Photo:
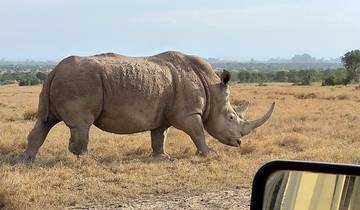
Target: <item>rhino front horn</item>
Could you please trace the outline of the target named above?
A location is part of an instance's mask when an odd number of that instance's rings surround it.
[[[264,124],[270,117],[273,111],[275,106],[275,102],[273,102],[271,106],[265,115],[258,119],[251,121],[245,121],[243,125],[242,134],[245,135],[249,133],[254,129]]]

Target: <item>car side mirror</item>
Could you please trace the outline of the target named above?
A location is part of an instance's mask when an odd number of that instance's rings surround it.
[[[260,168],[254,177],[251,200],[251,210],[356,210],[360,208],[360,166],[356,165],[317,162],[299,161],[291,161],[278,160],[269,162]]]

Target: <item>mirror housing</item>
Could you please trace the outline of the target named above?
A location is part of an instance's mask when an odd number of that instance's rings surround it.
[[[325,192],[323,188],[327,186],[326,177],[334,177],[337,182],[339,178],[353,180],[350,184],[355,181],[360,183],[360,166],[348,164],[341,164],[321,162],[299,161],[277,160],[266,163],[258,170],[254,178],[253,183],[250,210],[264,210],[273,209],[277,205],[275,209],[284,210],[289,210],[294,209],[295,202],[294,199],[299,199],[298,193],[300,187],[310,188],[318,193],[310,194],[303,194],[302,197],[306,197],[310,200],[313,195],[316,205],[323,205],[321,199],[319,199],[319,192]],[[325,180],[324,185],[315,185],[314,182],[301,182],[301,179],[294,179],[298,176],[322,178],[318,180]],[[338,199],[350,199],[348,195],[353,196],[352,192],[360,193],[360,186],[357,188],[352,185],[350,194],[338,193]],[[292,197],[292,204],[293,208],[285,207],[284,201],[286,196],[288,197]],[[290,192],[296,191],[295,195]],[[360,202],[358,198],[355,203]],[[272,202],[270,209],[269,202]],[[287,203],[289,203],[289,199],[287,197]],[[333,208],[337,210],[341,208]],[[352,208],[344,208],[347,209],[354,209]],[[288,178],[290,174],[292,177]],[[281,191],[282,194],[278,193]],[[337,185],[335,185],[334,190]]]

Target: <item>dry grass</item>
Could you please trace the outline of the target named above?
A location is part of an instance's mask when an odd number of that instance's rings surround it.
[[[275,112],[268,123],[243,139],[242,148],[234,148],[223,145],[208,136],[206,141],[218,153],[218,157],[203,159],[195,156],[195,147],[187,135],[175,129],[170,130],[167,143],[167,152],[175,159],[171,161],[155,161],[150,158],[150,142],[149,133],[129,135],[116,135],[104,132],[94,127],[91,130],[88,154],[78,159],[67,150],[69,131],[62,123],[53,128],[33,164],[25,164],[18,161],[17,156],[22,153],[26,145],[26,137],[35,122],[24,120],[24,113],[28,110],[36,110],[41,87],[0,86],[0,199],[8,208],[23,209],[60,209],[67,207],[106,203],[116,200],[143,196],[143,194],[185,193],[191,191],[218,190],[242,186],[249,187],[256,170],[267,161],[280,158],[355,163],[360,163],[360,126],[358,122],[360,118],[359,91],[354,91],[355,86],[322,87],[318,85],[308,86],[293,86],[289,84],[270,84],[266,86],[258,86],[254,84],[233,84],[232,89],[232,101],[247,100],[251,105],[248,112],[250,118],[258,116],[266,111],[271,102],[276,101]]]
[[[247,101],[245,100],[241,100],[234,98],[236,99],[232,99],[231,102],[231,103],[233,106],[237,106],[242,105],[247,103]]]

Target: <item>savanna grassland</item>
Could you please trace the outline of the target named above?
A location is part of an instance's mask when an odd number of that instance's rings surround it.
[[[319,85],[305,86],[293,86],[284,82],[265,86],[253,84],[232,84],[231,89],[231,100],[235,103],[241,100],[249,100],[251,105],[247,116],[252,119],[263,114],[274,100],[276,105],[273,115],[267,123],[248,136],[244,137],[241,148],[228,147],[207,135],[207,142],[218,154],[205,159],[195,156],[195,147],[187,135],[175,129],[170,130],[166,144],[167,152],[173,157],[172,161],[155,161],[150,156],[151,152],[149,132],[131,135],[118,135],[107,133],[92,126],[88,153],[80,158],[75,157],[68,150],[69,129],[61,122],[51,130],[34,163],[30,164],[23,163],[18,160],[18,155],[22,153],[26,145],[26,137],[34,124],[32,115],[36,110],[41,86],[29,87],[21,87],[14,85],[0,86],[0,199],[8,208],[23,209],[61,209],[67,207],[96,205],[122,199],[141,197],[142,195],[183,194],[194,192],[217,191],[244,187],[249,188],[256,170],[264,163],[273,159],[292,159],[328,161],[360,164],[360,88],[353,85],[347,86],[323,87]]]

